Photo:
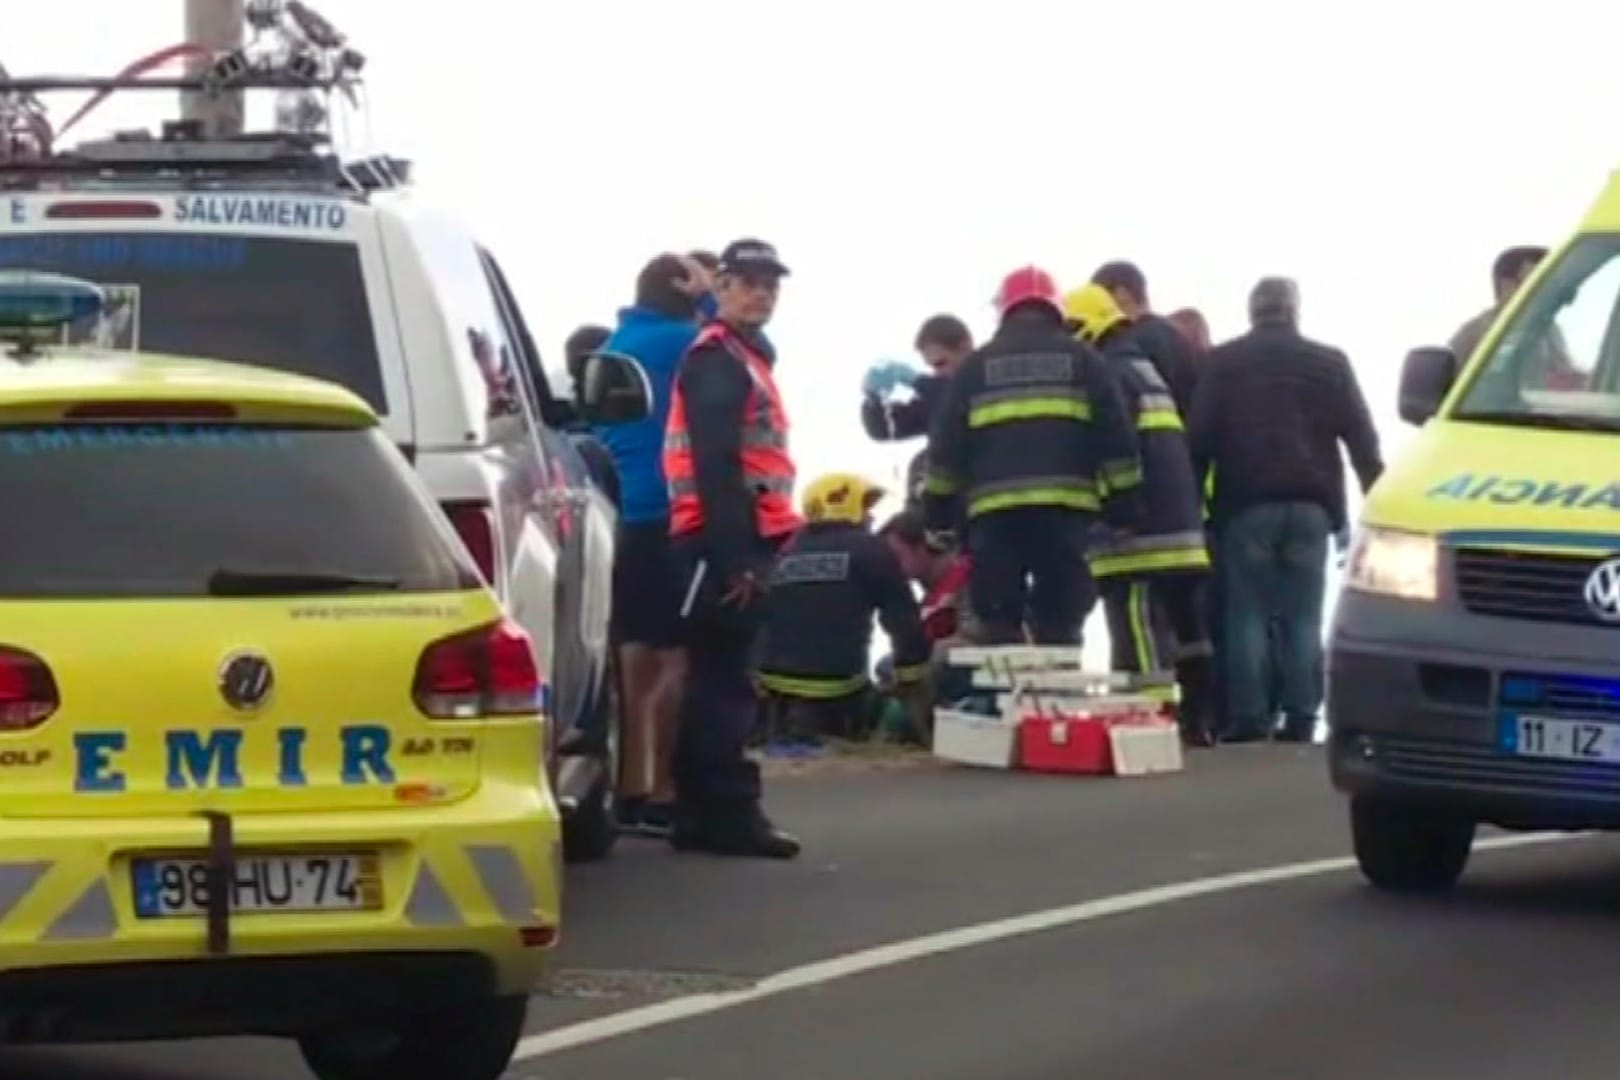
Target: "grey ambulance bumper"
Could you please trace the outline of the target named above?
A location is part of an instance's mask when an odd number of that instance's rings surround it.
[[[1333,786],[1344,794],[1438,804],[1508,829],[1620,829],[1620,767],[1509,756],[1497,749],[1497,693],[1502,673],[1620,679],[1620,650],[1614,632],[1598,627],[1526,622],[1475,615],[1445,602],[1424,604],[1373,596],[1346,589],[1340,597],[1329,642],[1327,664],[1327,717],[1331,730],[1328,755]]]

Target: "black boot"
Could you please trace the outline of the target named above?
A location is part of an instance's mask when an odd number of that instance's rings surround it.
[[[1213,660],[1206,656],[1184,658],[1176,666],[1177,680],[1180,688],[1181,702],[1178,715],[1183,740],[1188,747],[1214,747],[1217,743],[1213,727]]]
[[[727,808],[698,813],[687,810],[678,811],[669,838],[676,850],[703,852],[728,856],[792,859],[800,853],[802,845],[795,836],[776,827],[757,805],[750,808]]]

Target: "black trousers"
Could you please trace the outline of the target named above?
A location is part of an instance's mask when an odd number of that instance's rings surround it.
[[[1110,636],[1113,670],[1139,673],[1174,672],[1181,692],[1180,716],[1184,729],[1206,732],[1214,730],[1214,651],[1209,636],[1208,598],[1210,575],[1186,571],[1153,574],[1109,576],[1101,584]]]
[[[735,824],[754,811],[761,798],[759,767],[745,753],[759,716],[761,703],[752,676],[760,633],[764,624],[764,604],[758,601],[742,610],[719,603],[727,586],[717,578],[700,540],[675,541],[683,602],[701,565],[705,570],[682,624],[688,667],[673,765],[678,801],[683,813]]]
[[[1057,507],[1021,507],[984,514],[968,524],[967,547],[971,558],[970,599],[983,625],[987,645],[1022,643],[1026,613],[1034,643],[1041,645],[1079,645],[1085,617],[1095,600],[1095,589],[1085,557],[1087,535],[1095,517],[1092,513]]]

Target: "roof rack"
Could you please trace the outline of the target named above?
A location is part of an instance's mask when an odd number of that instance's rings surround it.
[[[250,0],[245,13],[254,34],[246,46],[217,55],[187,43],[142,58],[114,77],[42,76],[15,78],[0,65],[0,191],[95,188],[185,190],[214,187],[329,190],[360,198],[411,184],[411,162],[385,154],[346,162],[330,149],[333,96],[340,93],[351,108],[359,109],[360,72],[366,61],[329,22],[299,0]],[[199,121],[166,121],[157,136],[146,130],[128,131],[61,149],[56,140],[88,112],[113,92],[155,90],[188,91],[209,96],[261,89],[279,92],[276,130],[210,137]],[[51,125],[39,95],[66,91],[92,92],[90,100],[58,130]],[[151,76],[145,72],[180,59],[209,61],[204,69],[182,76]]]

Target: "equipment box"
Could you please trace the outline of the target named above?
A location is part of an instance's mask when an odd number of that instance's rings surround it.
[[[1018,764],[1018,723],[1005,715],[993,715],[950,709],[940,709],[935,712],[932,750],[935,756],[962,764],[1003,769],[1015,768]]]

